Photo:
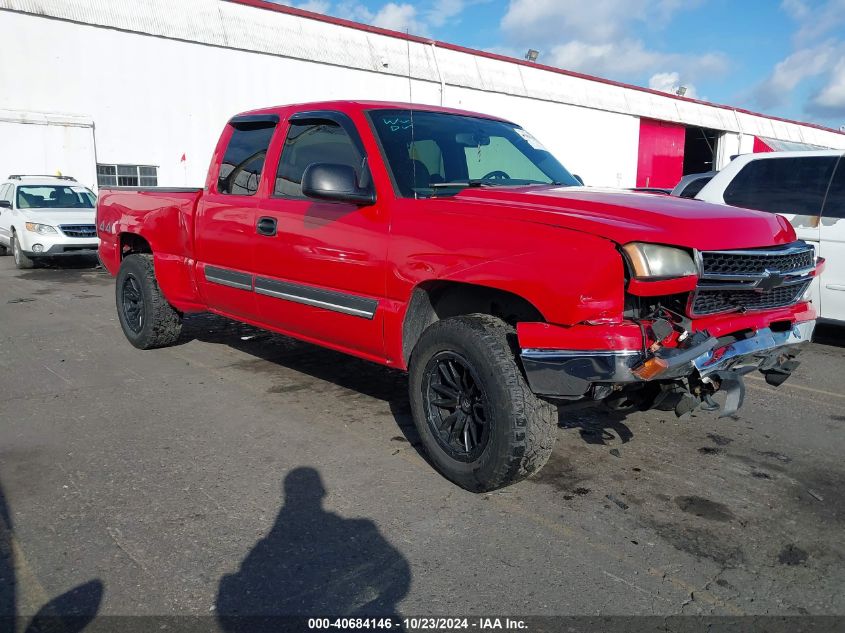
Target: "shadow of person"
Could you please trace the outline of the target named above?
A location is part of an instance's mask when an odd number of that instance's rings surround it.
[[[253,547],[236,573],[222,576],[216,602],[217,616],[224,631],[248,631],[281,630],[281,625],[293,624],[285,618],[283,623],[279,616],[310,617],[389,617],[398,618],[397,604],[408,593],[411,577],[409,565],[401,553],[385,540],[374,523],[367,519],[345,519],[322,508],[326,492],[318,471],[309,467],[299,467],[289,472],[284,481],[284,503],[269,534]]]
[[[83,630],[93,621],[100,607],[104,590],[103,584],[98,578],[76,587],[44,604],[31,619],[23,633],[51,633],[60,631],[64,633],[77,633]],[[13,528],[2,485],[0,485],[0,631],[14,631],[20,629],[18,619],[16,565]]]

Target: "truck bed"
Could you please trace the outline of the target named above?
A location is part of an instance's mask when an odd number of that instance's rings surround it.
[[[193,258],[194,218],[203,188],[164,188],[119,187],[100,189],[96,222],[100,241],[100,258],[104,267],[113,275],[117,274],[122,258],[122,249],[127,247],[121,237],[145,241],[154,257],[157,273],[167,286],[167,295],[174,303],[186,308],[195,302],[197,298],[195,286],[191,278],[191,266],[187,265]]]

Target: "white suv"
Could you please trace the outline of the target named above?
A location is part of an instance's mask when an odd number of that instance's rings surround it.
[[[845,323],[845,153],[841,150],[781,152],[750,154],[737,157],[710,180],[694,198],[701,200],[778,213],[790,221],[799,239],[815,244],[819,255],[826,259],[826,266],[819,279],[811,288],[814,303],[821,319]]]
[[[33,176],[13,175],[0,184],[0,254],[12,251],[17,268],[32,268],[36,259],[73,255],[96,255],[99,242],[95,225],[96,197],[94,193],[79,184],[72,177]]]

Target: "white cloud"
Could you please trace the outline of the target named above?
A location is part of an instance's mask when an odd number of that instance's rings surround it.
[[[783,0],[781,4],[781,9],[794,19],[800,20],[806,18],[810,10],[804,0]]]
[[[326,0],[309,0],[296,6],[296,8],[317,13],[325,14],[328,13],[331,7],[331,3]]]
[[[624,39],[611,42],[599,43],[591,43],[575,40],[553,47],[540,59],[545,63],[571,70],[606,76],[630,79],[647,72],[652,73],[668,67],[678,69],[683,78],[718,75],[724,72],[728,65],[727,57],[719,53],[708,53],[696,56],[661,52],[647,49],[641,41],[637,40]]]
[[[279,4],[317,13],[325,14],[329,12],[331,8],[331,3],[327,0],[307,0],[301,3],[295,3],[288,0],[269,0],[275,4]]]
[[[512,43],[511,48],[515,50],[534,48],[541,51],[541,61],[567,69],[633,81],[645,73],[653,73],[676,67],[683,77],[693,77],[723,73],[727,66],[727,59],[721,53],[709,52],[691,55],[664,52],[648,49],[642,40],[630,36],[631,32],[645,28],[663,28],[678,11],[697,5],[699,1],[667,0],[591,0],[588,4],[578,0],[511,0],[501,23],[503,33]]]
[[[426,14],[426,21],[431,25],[435,27],[440,27],[463,12],[467,3],[463,0],[436,0],[431,8]]]
[[[389,2],[378,10],[371,21],[372,25],[382,28],[403,32],[407,31],[418,34],[426,30],[424,26],[418,21],[416,8],[410,4],[398,4]]]
[[[767,108],[785,104],[789,101],[792,91],[804,80],[815,77],[828,71],[837,53],[838,47],[835,42],[829,41],[815,47],[802,49],[791,54],[776,65],[770,75],[755,88],[754,95],[756,100],[762,107]]]
[[[374,15],[367,7],[356,2],[345,1],[337,3],[334,7],[333,14],[341,18],[363,23],[371,23],[373,19]]]
[[[845,57],[841,57],[828,77],[826,85],[813,96],[808,106],[809,111],[825,116],[845,118]]]
[[[845,40],[841,28],[845,23],[845,0],[829,0],[820,5],[811,7],[805,0],[782,0],[781,9],[796,22],[792,52],[776,64],[768,76],[753,88],[752,98],[760,108],[768,108],[782,106],[791,102],[796,91],[811,95],[805,98],[804,112],[822,118],[845,117]]]
[[[419,35],[427,36],[432,28],[444,25],[447,21],[456,19],[469,5],[489,1],[487,0],[434,0],[426,10],[419,9],[419,5],[405,2],[388,2],[374,11],[356,0],[342,0],[332,5],[328,0],[309,0],[309,3],[326,4],[326,9],[321,13],[330,13],[339,17],[387,29]]]
[[[649,80],[648,87],[654,90],[671,94],[676,94],[680,86],[684,86],[686,89],[684,96],[693,99],[699,98],[696,88],[693,84],[681,82],[681,75],[677,72],[662,72],[653,74]]]
[[[700,4],[701,0],[591,0],[587,4],[581,0],[510,0],[507,11],[501,22],[501,27],[505,34],[517,38],[534,38],[542,42],[576,39],[591,43],[608,42],[626,35],[633,23],[661,27],[665,26],[678,10],[690,8]]]
[[[635,74],[659,65],[661,55],[645,49],[641,42],[628,40],[619,42],[591,43],[578,40],[573,40],[563,44],[554,46],[549,52],[544,61],[560,67],[572,70],[590,72],[601,75],[608,74]]]
[[[841,33],[840,29],[845,23],[845,0],[830,0],[819,6],[813,7],[812,11],[802,2],[797,2],[804,8],[796,8],[796,2],[788,0],[781,6],[791,17],[800,23],[800,27],[794,35],[794,40],[797,46],[805,46],[810,45],[829,35]]]

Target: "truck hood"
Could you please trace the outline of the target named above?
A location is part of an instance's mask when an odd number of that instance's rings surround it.
[[[74,224],[82,225],[83,224],[91,225],[95,224],[96,208],[86,209],[73,208],[69,209],[52,208],[48,209],[20,209],[21,213],[27,221],[54,226]]]
[[[477,213],[489,219],[493,216],[509,219],[536,222],[588,233],[609,239],[620,244],[637,241],[674,245],[703,250],[720,250],[771,246],[796,241],[794,230],[787,220],[778,215],[669,196],[584,187],[531,186],[465,189],[450,200],[467,203],[462,211]]]

